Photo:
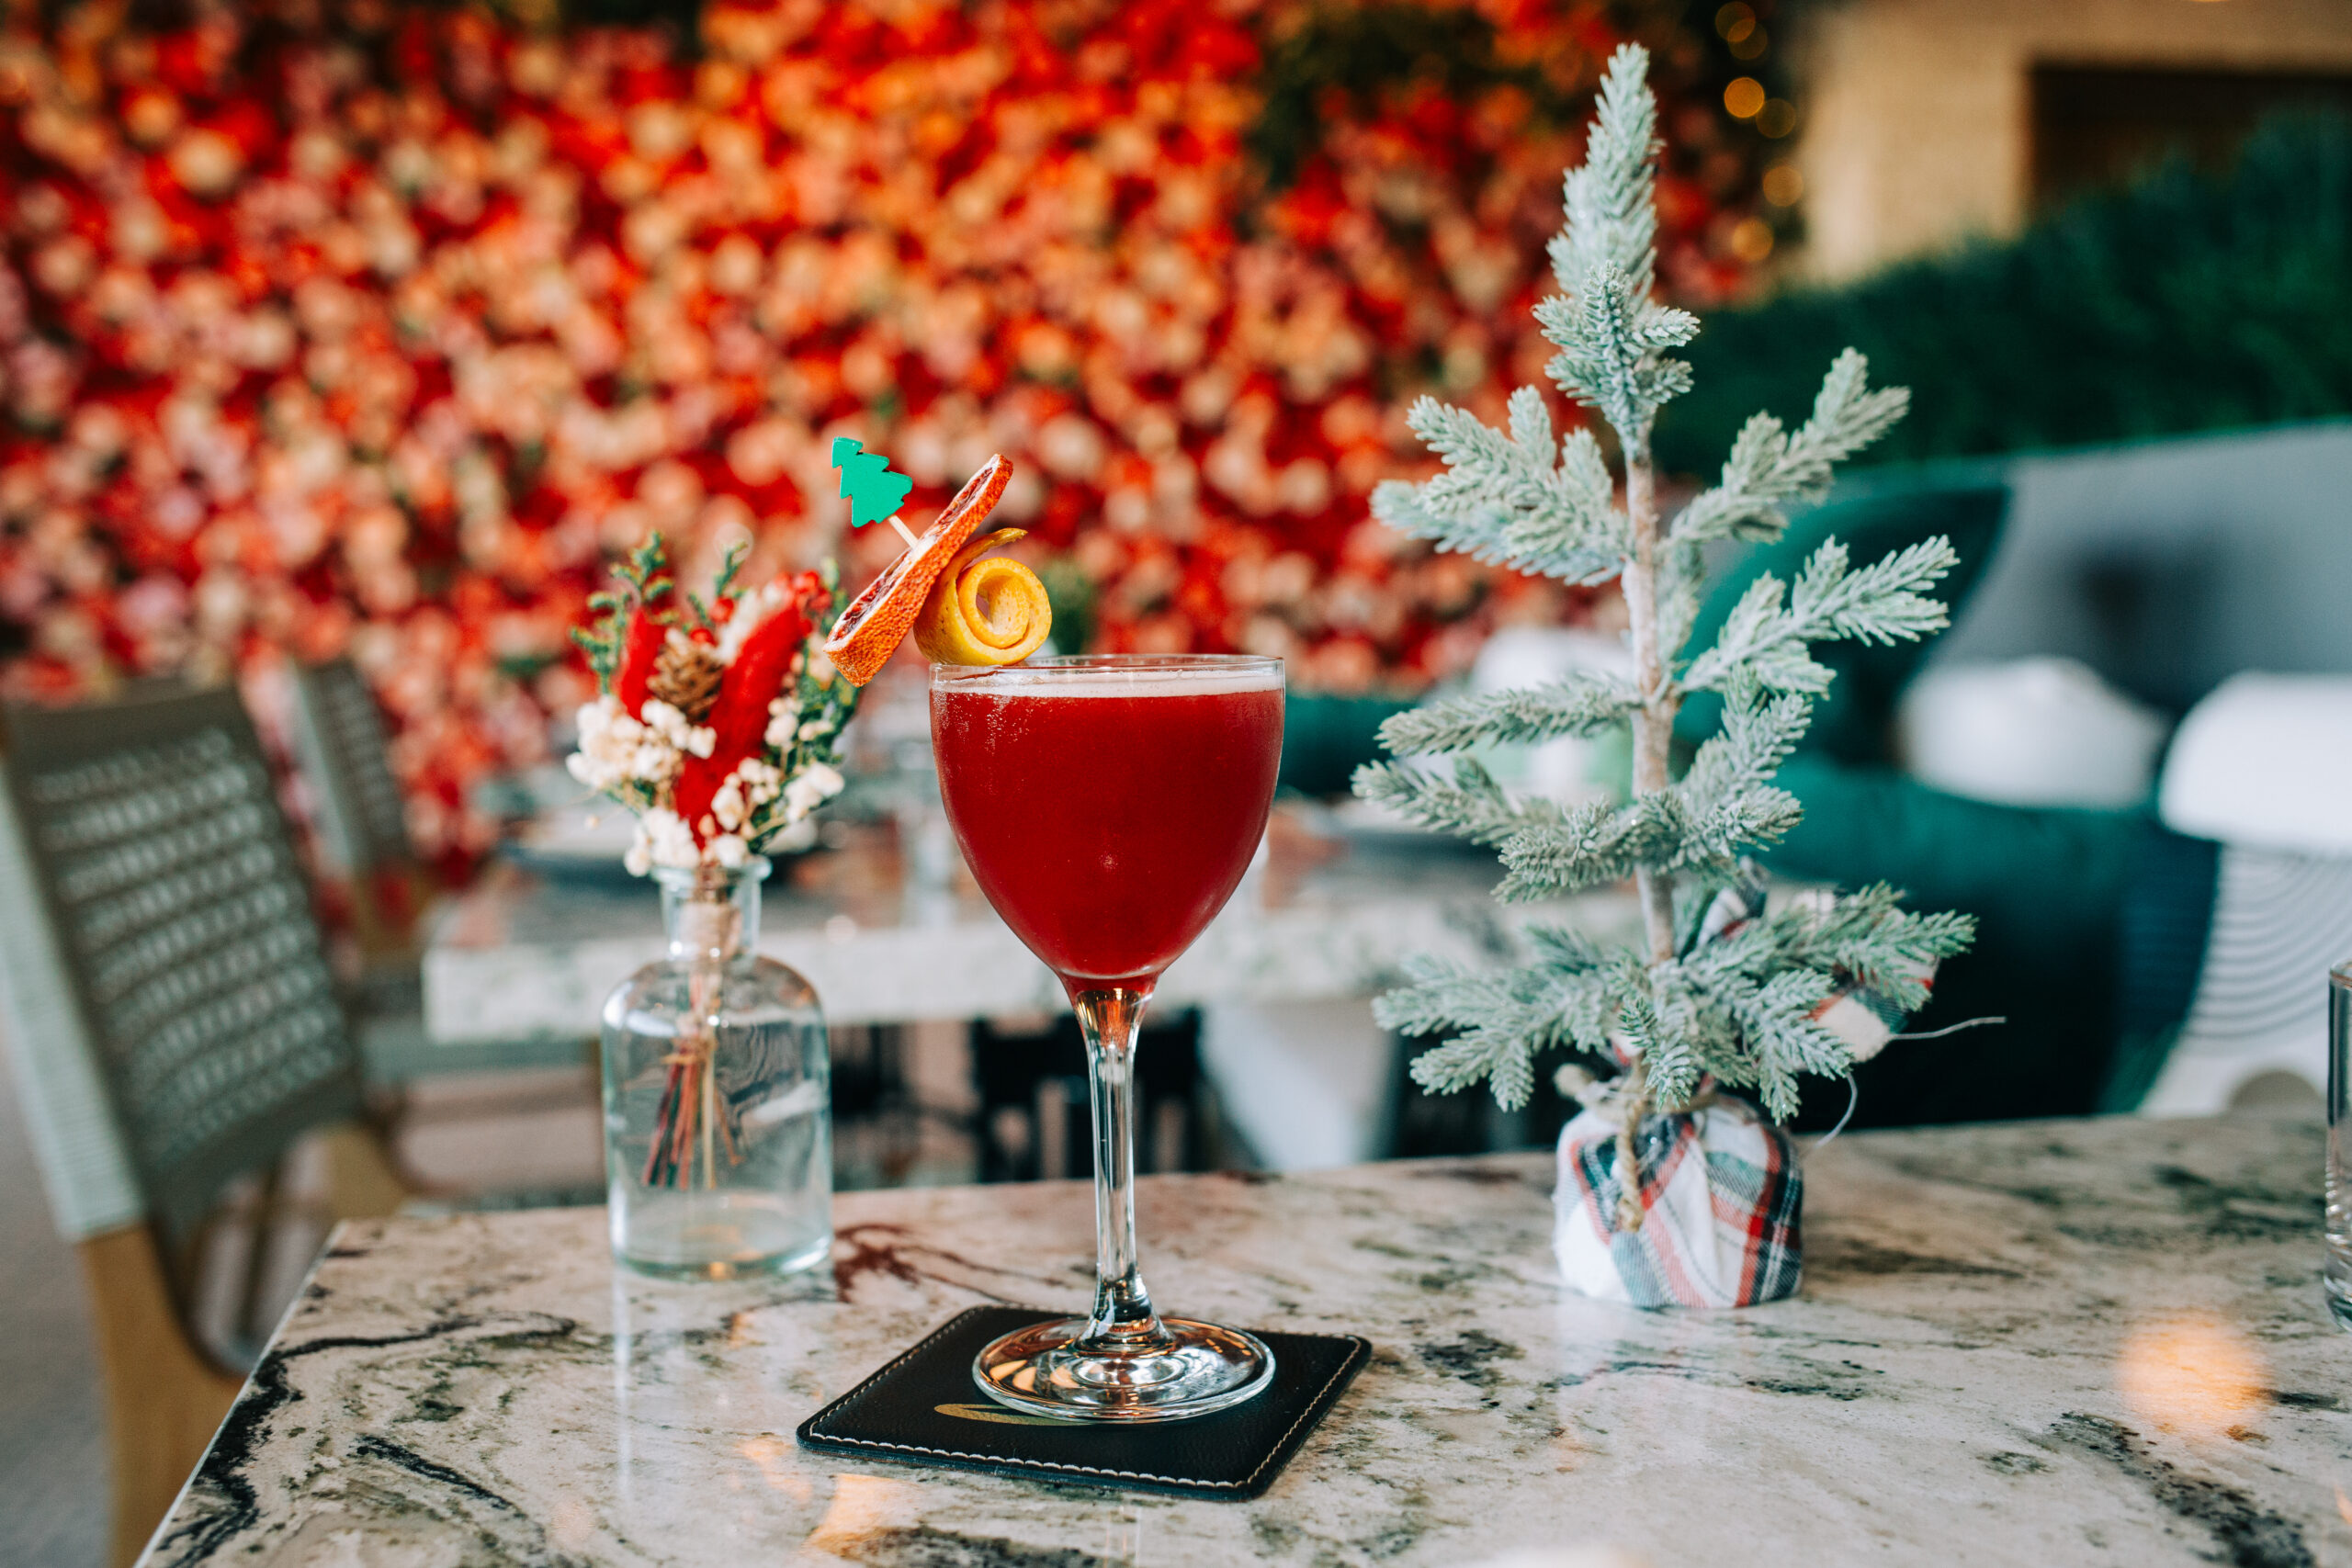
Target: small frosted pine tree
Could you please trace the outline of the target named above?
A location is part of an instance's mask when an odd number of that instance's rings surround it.
[[[1422,484],[1384,483],[1374,495],[1374,513],[1394,528],[1487,561],[1584,585],[1619,580],[1629,614],[1633,675],[1581,674],[1546,686],[1444,701],[1391,718],[1381,738],[1398,757],[1457,754],[1453,767],[1377,761],[1358,772],[1356,792],[1428,825],[1499,848],[1507,901],[1554,896],[1632,877],[1644,918],[1641,946],[1607,951],[1577,931],[1538,924],[1529,930],[1530,962],[1497,972],[1424,958],[1375,1008],[1385,1027],[1446,1038],[1413,1064],[1424,1088],[1450,1091],[1485,1080],[1506,1108],[1526,1101],[1537,1053],[1564,1048],[1623,1064],[1614,1094],[1623,1171],[1634,1171],[1634,1128],[1645,1114],[1685,1108],[1706,1078],[1755,1092],[1776,1120],[1794,1113],[1800,1074],[1844,1074],[1850,1053],[1815,1016],[1841,986],[1863,985],[1908,1012],[1926,1000],[1924,974],[1973,936],[1968,916],[1906,914],[1885,886],[1748,920],[1717,941],[1698,940],[1713,897],[1743,877],[1742,852],[1780,839],[1801,817],[1797,800],[1771,782],[1832,674],[1807,653],[1814,640],[1909,640],[1945,625],[1945,608],[1926,592],[1956,560],[1948,541],[1936,537],[1856,570],[1834,539],[1814,554],[1790,585],[1762,575],[1739,601],[1712,649],[1686,657],[1709,540],[1770,541],[1786,527],[1785,505],[1824,495],[1835,463],[1876,439],[1905,412],[1905,389],[1869,388],[1862,356],[1848,349],[1831,366],[1807,422],[1792,434],[1761,412],[1738,435],[1717,483],[1663,521],[1649,448],[1655,414],[1690,383],[1688,367],[1667,354],[1697,334],[1697,319],[1653,299],[1655,115],[1643,50],[1626,45],[1611,61],[1581,166],[1565,176],[1566,224],[1548,253],[1561,290],[1535,306],[1559,387],[1614,430],[1625,469],[1623,507],[1601,444],[1585,428],[1557,439],[1541,392],[1522,387],[1510,398],[1507,433],[1425,398],[1410,412],[1411,426],[1444,459],[1446,470]],[[1481,744],[1592,735],[1630,722],[1634,739],[1633,799],[1566,807],[1507,792],[1466,751]],[[1675,779],[1668,745],[1680,702],[1702,690],[1723,695],[1722,726]]]

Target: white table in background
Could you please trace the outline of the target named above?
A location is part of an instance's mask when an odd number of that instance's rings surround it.
[[[1498,872],[1491,855],[1443,842],[1368,837],[1295,881],[1258,872],[1161,983],[1157,1006],[1202,1008],[1204,1063],[1236,1127],[1265,1163],[1281,1169],[1343,1164],[1376,1156],[1395,1070],[1386,1035],[1372,1021],[1369,1001],[1417,952],[1495,963],[1512,950],[1511,927],[1533,919],[1569,923],[1602,939],[1631,931],[1638,918],[1629,896],[1605,892],[1559,903],[1504,908],[1490,897]],[[424,965],[427,1028],[435,1043],[455,1048],[538,1038],[569,1051],[595,1032],[600,1002],[617,981],[663,953],[655,890],[645,883],[548,876],[501,864],[440,915]],[[763,897],[760,950],[808,976],[835,1024],[895,1023],[1055,1013],[1066,1005],[1057,983],[977,895],[911,893],[862,867],[840,863],[825,878],[843,890],[816,893],[795,887],[781,866]]]
[[[1164,1008],[1227,1001],[1276,1003],[1366,998],[1393,980],[1407,955],[1423,952],[1493,961],[1510,950],[1510,927],[1534,919],[1568,922],[1603,937],[1630,929],[1636,915],[1628,897],[1608,892],[1556,903],[1503,908],[1489,896],[1498,874],[1492,855],[1441,843],[1421,846],[1370,840],[1270,899],[1257,873],[1161,982],[1157,1000]],[[663,953],[656,893],[649,883],[547,876],[502,863],[440,912],[424,964],[426,1026],[436,1043],[457,1046],[537,1037],[582,1038],[595,1032],[601,1000],[619,980]],[[978,897],[885,888],[880,894],[810,894],[792,888],[782,867],[765,889],[759,950],[808,976],[833,1023],[881,1023],[1013,1016],[1065,1007],[1058,983]]]

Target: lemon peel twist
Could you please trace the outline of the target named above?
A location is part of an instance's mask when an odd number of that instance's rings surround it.
[[[912,626],[919,651],[934,662],[975,666],[1006,665],[1023,660],[1044,644],[1052,625],[1051,603],[1043,583],[1032,570],[1015,559],[983,555],[1025,536],[1025,530],[1009,527],[970,541],[960,550],[936,580]]]

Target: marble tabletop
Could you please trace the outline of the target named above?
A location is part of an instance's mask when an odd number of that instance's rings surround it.
[[[1564,1294],[1548,1256],[1550,1161],[1538,1154],[1360,1167],[1310,1174],[1147,1179],[1140,1192],[1148,1273],[1163,1304],[1249,1325],[1361,1331],[1376,1346],[1368,1368],[1264,1497],[1246,1503],[1136,1495],[852,1461],[797,1450],[793,1427],[938,1322],[974,1301],[1081,1304],[1091,1268],[1088,1191],[1073,1183],[846,1195],[831,1274],[784,1285],[664,1286],[615,1274],[595,1210],[365,1222],[343,1227],[146,1558],[148,1563],[520,1564],[1305,1564],[2131,1563],[2283,1568],[2352,1562],[2352,1345],[2329,1321],[2317,1281],[2322,1134],[2301,1123],[2114,1120],[1849,1135],[1808,1159],[1805,1285],[1798,1299],[1737,1314],[1640,1314]]]

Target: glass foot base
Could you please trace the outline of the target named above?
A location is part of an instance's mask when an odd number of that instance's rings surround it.
[[[1076,1344],[1090,1325],[1084,1317],[1034,1324],[990,1343],[974,1359],[973,1376],[979,1389],[997,1403],[1024,1414],[1086,1421],[1154,1422],[1189,1418],[1238,1404],[1262,1392],[1272,1382],[1273,1352],[1255,1337],[1237,1329],[1177,1318],[1159,1319],[1160,1335],[1128,1348],[1080,1348]]]

